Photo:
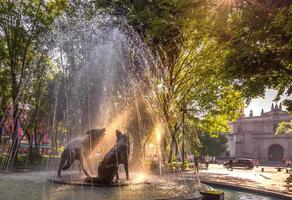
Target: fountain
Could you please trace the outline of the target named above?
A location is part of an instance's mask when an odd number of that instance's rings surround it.
[[[160,125],[158,127],[157,126],[155,131],[156,135],[156,148],[157,160],[158,158],[157,162],[158,162],[159,175],[162,175],[162,164],[161,151],[159,147],[160,147],[161,141],[161,133],[162,129]]]
[[[106,127],[106,133],[102,140],[96,147],[96,151],[99,155],[94,154],[89,156],[91,161],[87,164],[93,166],[95,174],[90,175],[97,177],[97,167],[103,157],[114,145],[116,140],[115,132],[116,128],[130,135],[131,150],[130,159],[130,182],[125,180],[126,174],[121,169],[120,177],[121,181],[117,183],[91,183],[95,181],[84,182],[86,177],[83,173],[79,173],[74,164],[66,171],[62,172],[62,177],[58,178],[56,173],[59,161],[55,159],[49,160],[46,164],[46,171],[7,175],[1,176],[0,180],[0,194],[7,199],[14,199],[19,197],[30,200],[37,199],[68,200],[81,199],[158,199],[180,198],[193,199],[199,199],[198,185],[190,181],[186,184],[186,180],[183,176],[173,175],[162,175],[162,165],[163,159],[160,147],[163,129],[162,120],[155,114],[151,112],[151,105],[147,100],[148,91],[152,88],[150,72],[155,70],[159,62],[155,59],[150,50],[135,31],[128,25],[125,19],[115,17],[105,13],[101,13],[97,16],[92,18],[79,15],[70,17],[61,18],[55,22],[55,26],[52,35],[48,36],[53,44],[50,52],[53,62],[61,68],[52,69],[52,73],[58,74],[50,86],[49,91],[51,97],[52,107],[49,121],[53,122],[49,130],[58,131],[58,134],[52,134],[53,154],[57,155],[60,147],[69,143],[74,139],[84,136],[87,130]],[[153,175],[143,167],[140,162],[142,155],[138,152],[142,147],[141,142],[144,136],[150,137],[153,132],[156,137],[156,144],[159,174]],[[15,193],[8,192],[12,188],[18,188]]]
[[[162,140],[165,135],[169,134],[162,120],[151,109],[153,105],[149,102],[149,90],[156,86],[152,84],[150,72],[155,72],[156,68],[160,63],[152,54],[150,49],[140,38],[138,34],[128,25],[125,19],[115,17],[105,13],[101,13],[97,16],[92,18],[79,15],[60,19],[56,21],[53,34],[47,37],[53,44],[50,52],[53,62],[61,68],[52,69],[52,74],[57,73],[49,89],[52,105],[49,115],[52,124],[50,128],[52,137],[53,154],[57,154],[60,147],[69,143],[75,138],[82,137],[87,130],[106,127],[106,133],[99,145],[91,147],[97,154],[90,155],[90,162],[86,164],[93,166],[92,180],[84,181],[87,177],[78,171],[76,166],[72,166],[58,178],[56,172],[60,161],[54,158],[44,162],[46,171],[8,174],[0,175],[0,196],[4,199],[43,200],[82,200],[101,199],[114,200],[119,199],[123,200],[128,199],[202,199],[198,192],[205,187],[193,173],[186,175],[179,170],[175,173],[164,173],[163,166],[164,155],[161,150]],[[98,171],[97,167],[104,156],[115,144],[116,140],[115,132],[116,128],[130,135],[131,151],[129,161],[137,161],[129,167],[130,181],[126,180],[127,176],[123,169],[118,169],[118,164],[114,167],[116,171],[120,171],[121,180],[116,183],[94,183]],[[139,152],[142,147],[141,142],[145,137],[148,139],[152,137],[157,167],[157,173],[153,174],[142,165],[137,168],[142,156]],[[56,130],[60,134],[53,134]]]

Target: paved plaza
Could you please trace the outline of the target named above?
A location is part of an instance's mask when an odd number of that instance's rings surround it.
[[[210,164],[208,170],[201,170],[197,174],[202,182],[203,181],[227,184],[252,188],[257,189],[262,189],[292,195],[291,191],[289,192],[285,187],[285,181],[289,174],[287,174],[285,170],[278,172],[276,168],[272,167],[260,166],[251,170],[249,169],[238,168],[234,168],[232,171],[227,169],[222,165],[214,164]],[[190,172],[186,172],[186,174],[193,175],[194,171]],[[261,171],[262,168],[264,168],[264,172]]]

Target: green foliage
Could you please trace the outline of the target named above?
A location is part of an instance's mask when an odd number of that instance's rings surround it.
[[[172,60],[173,64],[179,51],[179,46],[183,35],[182,31],[184,22],[187,18],[191,17],[192,12],[192,8],[198,6],[204,0],[150,0],[152,1],[144,0],[104,0],[102,1],[96,1],[96,5],[101,8],[108,8],[113,14],[120,15],[126,15],[130,23],[144,38],[148,44],[152,46],[154,52],[159,52],[159,56],[163,59],[164,62],[169,62]]]
[[[223,30],[225,38],[219,37],[222,42],[222,45],[226,45],[228,51],[225,64],[222,70],[222,74],[241,90],[247,98],[255,97],[264,94],[266,88],[272,88],[278,90],[278,97],[286,91],[287,95],[292,94],[292,53],[292,7],[291,2],[283,0],[278,1],[262,0],[264,1],[250,2],[239,6],[231,12],[230,17],[226,23],[226,26]]]
[[[166,133],[162,143],[166,150],[175,143],[180,148],[182,139],[182,127],[184,127],[187,142],[193,154],[197,154],[202,147],[204,154],[219,155],[226,151],[226,136],[220,134],[216,137],[217,132],[228,132],[227,122],[237,119],[244,98],[248,99],[264,94],[265,88],[272,88],[278,90],[278,96],[283,93],[292,94],[292,68],[292,7],[289,1],[282,0],[278,1],[262,0],[255,3],[250,1],[237,5],[233,5],[232,9],[219,7],[215,1],[197,0],[109,0],[84,1],[50,0],[46,1],[26,0],[18,0],[14,1],[2,0],[0,4],[0,116],[8,104],[14,104],[16,112],[20,105],[29,105],[33,108],[29,112],[30,123],[26,125],[29,130],[35,128],[39,119],[47,119],[54,96],[59,99],[60,113],[66,103],[61,94],[51,94],[49,87],[55,88],[58,81],[62,83],[70,79],[65,75],[54,70],[59,63],[53,63],[48,54],[51,44],[46,39],[46,35],[51,33],[54,20],[61,15],[64,23],[60,23],[63,29],[73,26],[80,14],[85,19],[90,18],[102,11],[109,12],[120,17],[126,17],[128,21],[152,49],[154,55],[159,58],[156,68],[152,69],[147,80],[147,94],[145,98],[152,107],[152,111],[165,122],[170,133],[170,137]],[[64,44],[62,50],[68,57],[68,68],[73,71],[77,69],[79,65],[75,62],[78,55],[73,55],[72,50],[78,42],[78,38],[68,38],[63,40]],[[55,129],[65,133],[70,132],[61,115],[56,117],[57,121]],[[153,124],[144,113],[145,133],[143,140],[148,141],[150,133],[149,129]],[[291,123],[286,121],[278,127],[277,134],[290,133]],[[137,118],[133,117],[131,128],[137,130]],[[287,100],[283,103],[292,111],[291,101]]]
[[[221,191],[217,190],[213,190],[209,189],[211,190],[204,191],[204,193],[215,195],[223,195],[225,194]]]
[[[1,58],[0,63],[1,69],[0,76],[3,81],[1,85],[2,90],[9,91],[5,97],[6,98],[12,98],[13,104],[17,104],[19,93],[32,92],[25,89],[32,89],[26,85],[31,84],[35,84],[28,81],[34,80],[41,81],[41,79],[46,72],[43,70],[48,63],[48,59],[46,53],[46,48],[48,48],[43,41],[43,37],[47,34],[51,27],[49,26],[52,24],[55,17],[61,14],[62,10],[66,8],[66,1],[64,0],[46,1],[46,4],[42,1],[25,1],[21,0],[13,1],[3,0],[0,5],[0,29],[2,33],[0,37],[0,54]]]
[[[7,0],[0,1],[0,74],[1,84],[0,89],[3,95],[0,98],[2,112],[10,106],[13,110],[13,117],[14,123],[21,113],[26,116],[25,124],[21,124],[26,135],[29,129],[33,132],[40,121],[45,121],[44,117],[48,111],[46,97],[47,93],[47,84],[46,80],[47,70],[49,66],[49,57],[47,52],[50,44],[45,42],[45,37],[49,32],[54,19],[63,12],[67,4],[67,0],[51,0],[47,1],[25,0],[17,0],[13,1]],[[11,169],[16,158],[18,145],[14,145],[17,146],[9,151],[9,158],[5,165],[5,169]],[[16,135],[16,130],[12,134],[13,143],[18,141]]]
[[[278,135],[282,134],[287,135],[292,135],[292,121],[287,121],[289,122],[283,122],[279,123],[279,126],[278,126],[275,134]]]
[[[292,100],[288,99],[286,99],[283,101],[283,105],[286,106],[287,111],[291,114],[292,112]]]
[[[197,152],[200,145],[195,133],[199,130],[214,134],[218,132],[226,132],[228,129],[227,122],[234,120],[239,116],[239,109],[242,103],[242,94],[235,89],[222,75],[220,69],[224,63],[224,59],[227,54],[227,50],[216,40],[216,36],[218,23],[214,23],[214,19],[210,18],[213,14],[213,5],[203,0],[184,0],[180,1],[174,0],[160,0],[146,1],[142,0],[130,1],[121,1],[112,1],[102,5],[110,6],[116,11],[126,7],[126,15],[130,23],[153,49],[154,54],[158,55],[161,60],[161,64],[153,72],[150,76],[151,84],[150,92],[147,98],[149,100],[153,110],[166,121],[168,130],[173,137],[165,138],[171,147],[176,139],[177,141],[181,137],[182,132],[176,128],[182,125],[182,113],[181,109],[191,109],[191,112],[187,111],[186,120],[188,124],[188,136],[189,144],[193,152]]]
[[[226,135],[224,134],[219,134],[215,136],[210,136],[210,134],[206,134],[204,133],[199,135],[200,140],[202,145],[202,154],[204,155],[215,156],[219,156],[225,153],[227,149],[227,144],[228,140]]]
[[[227,82],[223,79],[220,79],[221,73],[219,69],[223,63],[227,51],[223,48],[219,47],[220,44],[213,40],[215,32],[209,26],[217,26],[210,17],[212,10],[212,5],[203,0],[155,0],[151,1],[143,0],[136,0],[132,1],[122,0],[104,1],[98,5],[104,7],[110,7],[116,11],[126,8],[126,15],[129,21],[133,26],[153,49],[154,54],[158,54],[162,61],[161,66],[154,70],[154,78],[151,76],[152,84],[150,99],[159,115],[166,119],[170,130],[173,131],[175,124],[182,120],[182,112],[179,110],[183,107],[195,108],[196,111],[189,115],[194,121],[202,123],[198,128],[208,129],[208,133],[228,130],[227,121],[231,121],[237,118],[242,96]],[[198,121],[198,118],[204,119]]]

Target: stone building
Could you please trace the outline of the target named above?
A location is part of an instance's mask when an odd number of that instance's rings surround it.
[[[244,115],[234,122],[229,124],[231,132],[228,136],[228,151],[230,157],[237,157],[252,158],[257,159],[261,161],[280,161],[283,159],[292,159],[292,136],[280,135],[275,135],[276,129],[280,121],[288,121],[292,120],[292,117],[288,115],[287,111],[282,110],[282,104],[274,106],[272,103],[271,111],[267,112],[262,111],[260,116],[253,116],[253,112],[251,109],[249,117],[245,117]]]

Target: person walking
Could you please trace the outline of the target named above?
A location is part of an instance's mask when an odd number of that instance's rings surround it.
[[[194,160],[195,170],[195,172],[199,172],[199,165],[198,160],[195,156]]]
[[[205,164],[206,170],[208,170],[209,164],[209,155],[206,155],[205,158]]]
[[[233,160],[231,158],[229,161],[229,168],[232,172],[233,170]]]

